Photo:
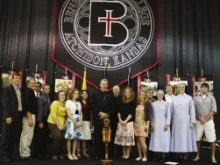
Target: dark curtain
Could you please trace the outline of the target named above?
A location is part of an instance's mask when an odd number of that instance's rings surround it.
[[[200,75],[201,68],[204,68],[204,72],[205,76],[214,77],[214,92],[217,102],[220,102],[220,86],[217,84],[220,83],[220,44],[220,0],[160,0],[160,8],[159,23],[158,27],[160,32],[160,65],[150,71],[150,76],[158,79],[160,88],[164,88],[165,82],[165,74],[174,74],[177,67],[179,71],[180,76],[190,81],[191,74]],[[38,64],[39,71],[48,70],[48,75],[47,82],[54,87],[55,73],[64,73],[64,69],[57,66],[50,60],[54,27],[54,8],[55,0],[0,0],[0,63],[2,70],[10,68],[12,61],[14,61],[15,68],[23,68],[35,71],[36,64]],[[220,131],[220,122],[215,121],[218,135]],[[136,79],[131,82],[132,86],[136,89]],[[77,88],[81,87],[81,80],[77,80]],[[93,87],[89,87],[89,91],[94,91]],[[191,85],[188,90],[191,95]],[[219,112],[215,118],[220,118]]]
[[[220,86],[218,85],[220,82],[220,21],[220,0],[161,0],[160,25],[160,54],[161,60],[159,66],[152,71],[154,74],[159,76],[159,83],[162,87],[165,83],[164,74],[169,73],[174,74],[177,67],[179,68],[180,76],[181,76],[191,81],[191,74],[200,75],[201,68],[203,68],[205,76],[214,79],[214,95],[217,101],[219,108],[220,106]],[[217,135],[220,137],[220,121],[218,120],[220,117],[220,112],[215,117]],[[191,94],[192,86],[189,86],[188,92]]]

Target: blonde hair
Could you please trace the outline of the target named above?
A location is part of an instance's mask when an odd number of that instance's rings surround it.
[[[133,89],[129,87],[127,87],[123,90],[122,99],[123,104],[124,103],[128,103],[129,102],[135,98],[135,95]],[[126,90],[129,90],[131,92],[131,96],[128,100],[125,95],[125,94]]]
[[[154,90],[151,88],[149,88],[145,91],[148,92],[153,92],[154,94]]]
[[[171,87],[172,88],[174,87],[170,84],[169,84],[164,87],[166,88]]]
[[[137,103],[140,104],[141,102],[140,98],[139,98],[141,93],[144,93],[145,94],[144,103],[144,104],[148,101],[147,94],[146,90],[142,89],[141,89],[138,94]]]

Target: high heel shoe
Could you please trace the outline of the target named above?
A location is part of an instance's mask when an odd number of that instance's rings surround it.
[[[74,160],[78,160],[78,157],[74,155],[72,155],[72,156]]]
[[[77,158],[81,158],[81,155],[79,154],[77,154]]]
[[[74,159],[71,154],[68,154],[67,156],[69,160],[74,160]]]
[[[217,162],[215,158],[212,158],[212,163],[216,164]]]
[[[51,160],[58,160],[58,159],[57,155],[53,155],[51,158],[53,159]]]
[[[124,154],[121,158],[121,159],[125,159],[125,158]]]
[[[147,158],[143,158],[142,161],[143,162],[147,162]]]
[[[195,162],[199,161],[199,157],[198,156],[194,158],[193,161]]]
[[[139,157],[138,157],[134,160],[139,161],[143,158]]]
[[[65,156],[63,155],[59,155],[59,159],[62,160],[66,159],[65,158]]]
[[[82,155],[85,157],[88,158],[91,156],[86,153]]]
[[[126,160],[130,158],[130,154],[129,156],[125,156],[124,159],[126,159]]]

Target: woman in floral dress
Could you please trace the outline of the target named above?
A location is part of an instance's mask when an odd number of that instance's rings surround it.
[[[68,119],[67,120],[66,132],[65,137],[67,140],[67,156],[69,160],[78,160],[77,156],[76,155],[76,151],[78,142],[83,138],[82,131],[82,117],[81,104],[78,100],[80,95],[80,93],[78,89],[74,89],[70,94],[70,100],[67,100],[66,104],[67,110]],[[72,149],[72,154],[71,151],[71,147]]]
[[[148,161],[147,160],[147,150],[146,137],[148,137],[148,133],[150,120],[150,113],[152,110],[151,104],[148,100],[146,91],[145,90],[141,90],[139,93],[138,98],[138,104],[136,108],[135,115],[134,131],[137,141],[137,146],[139,157],[135,159],[138,161],[142,160],[144,162]]]

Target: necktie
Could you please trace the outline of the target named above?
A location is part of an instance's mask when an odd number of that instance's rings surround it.
[[[36,92],[35,96],[36,94],[36,98],[39,98],[40,97],[40,93]]]
[[[18,103],[18,111],[22,111],[22,107],[21,98],[21,93],[19,88],[16,88],[16,92]]]

